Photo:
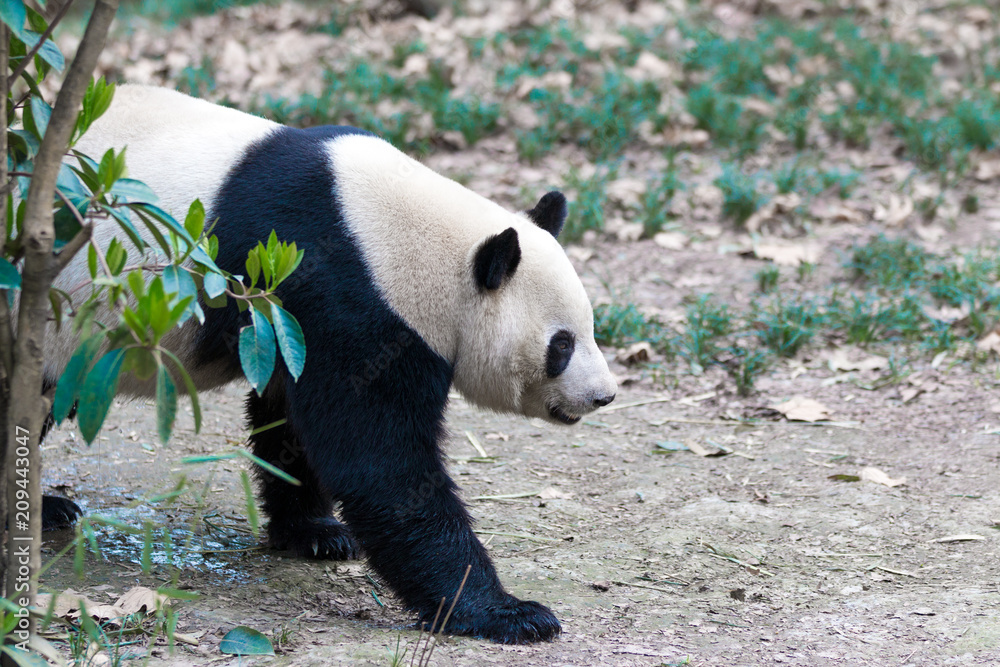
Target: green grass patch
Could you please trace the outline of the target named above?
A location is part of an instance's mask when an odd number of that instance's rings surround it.
[[[742,226],[767,200],[767,196],[761,191],[762,176],[745,174],[737,163],[723,164],[723,172],[714,182],[723,194],[722,212],[724,216],[733,220],[738,226]]]
[[[755,380],[765,373],[775,359],[794,357],[821,344],[852,345],[883,350],[886,356],[904,358],[947,352],[978,358],[974,343],[988,333],[1000,319],[1000,249],[995,247],[949,258],[938,257],[909,242],[879,236],[854,248],[841,266],[842,274],[828,287],[816,293],[780,289],[777,267],[765,266],[753,276],[761,293],[746,308],[738,309],[707,293],[690,297],[684,324],[676,331],[652,325],[632,304],[602,307],[599,320],[604,339],[617,346],[646,339],[659,349],[682,358],[693,373],[715,365],[725,367],[741,396],[752,392]],[[906,374],[898,369],[885,375],[885,382],[896,381]],[[947,316],[945,308],[960,309]]]

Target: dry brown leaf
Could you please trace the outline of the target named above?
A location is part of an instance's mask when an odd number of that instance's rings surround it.
[[[632,365],[638,363],[646,363],[653,357],[654,351],[650,343],[645,341],[641,341],[631,345],[628,347],[618,351],[616,355],[616,361],[625,365]]]
[[[678,68],[672,64],[647,51],[643,51],[638,57],[634,66],[626,69],[625,72],[631,78],[639,80],[670,81],[678,78],[679,74]]]
[[[684,248],[688,241],[688,237],[684,234],[680,232],[659,232],[653,236],[653,241],[659,246],[669,250],[680,250]]]
[[[570,245],[566,251],[567,256],[572,260],[582,263],[586,262],[592,258],[595,254],[594,248],[576,245]]]
[[[114,605],[128,615],[145,610],[147,614],[155,612],[159,608],[161,608],[169,601],[168,597],[153,590],[141,586],[137,586],[132,588],[120,597]]]
[[[827,361],[828,367],[832,372],[858,370],[864,371],[883,369],[888,365],[888,359],[877,355],[872,355],[860,360],[852,361],[849,348],[838,348],[829,354]]]
[[[864,221],[864,216],[861,212],[847,204],[839,202],[824,204],[818,202],[810,208],[810,213],[818,219],[829,222],[847,222],[856,223]]]
[[[608,228],[615,227],[615,235],[618,240],[624,242],[633,242],[637,241],[641,238],[645,231],[643,224],[638,222],[634,223],[627,223],[620,221],[615,224],[609,223]]]
[[[779,265],[790,266],[797,266],[803,263],[817,263],[821,253],[820,245],[812,242],[794,244],[774,242],[758,243],[754,248],[754,253],[758,258],[770,260]]]
[[[894,227],[901,226],[914,211],[914,203],[912,198],[908,196],[902,196],[895,194],[890,194],[888,205],[877,204],[874,215],[874,219],[884,222],[887,226]]]
[[[574,496],[572,493],[559,490],[555,487],[547,487],[537,494],[538,498],[547,500],[554,499],[570,499]]]
[[[796,396],[784,402],[776,405],[768,406],[784,415],[789,421],[798,421],[813,422],[830,419],[831,414],[830,410],[825,406],[817,401],[801,396]]]
[[[904,404],[909,403],[926,391],[923,388],[911,386],[900,389],[900,397]]]
[[[869,481],[890,487],[894,487],[902,485],[906,483],[906,478],[892,479],[886,473],[879,469],[874,467],[866,467],[861,470],[859,477],[863,480]]]
[[[647,186],[646,182],[637,178],[619,178],[607,184],[605,191],[608,199],[618,203],[625,207],[634,206],[638,206],[641,197],[646,192]]]
[[[954,323],[966,318],[971,312],[971,308],[968,304],[964,304],[960,307],[955,307],[944,305],[937,307],[925,307],[924,312],[928,317],[945,322]]]
[[[995,330],[991,332],[977,342],[976,348],[981,351],[991,351],[997,354],[1000,354],[1000,332]]]
[[[980,181],[989,181],[994,179],[1000,177],[1000,159],[993,160],[983,160],[977,165],[975,173],[975,178]]]
[[[944,238],[946,231],[941,225],[919,225],[915,227],[916,234],[925,242],[930,243],[934,243]]]
[[[701,148],[709,143],[711,136],[706,130],[680,127],[667,127],[664,131],[664,139],[668,146],[687,146],[693,149]]]
[[[694,440],[686,440],[684,444],[686,445],[689,450],[698,455],[704,457],[718,457],[723,456],[729,453],[728,451],[716,445],[712,444],[705,445]]]

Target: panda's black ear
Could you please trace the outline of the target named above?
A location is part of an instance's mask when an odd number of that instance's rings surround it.
[[[477,287],[481,291],[498,289],[506,278],[513,275],[521,259],[521,251],[516,230],[511,227],[496,235],[488,237],[480,246],[475,255],[473,270]]]
[[[549,233],[554,237],[558,237],[567,216],[567,204],[565,196],[560,191],[552,191],[545,194],[531,210],[526,211],[527,216],[538,226]]]

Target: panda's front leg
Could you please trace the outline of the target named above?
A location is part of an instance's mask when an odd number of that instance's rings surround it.
[[[536,602],[520,600],[505,591],[487,552],[473,531],[471,518],[456,493],[455,485],[439,464],[425,468],[418,474],[391,483],[392,490],[343,500],[343,515],[359,542],[371,565],[388,583],[408,607],[418,612],[422,626],[430,629],[443,597],[446,611],[452,603],[467,569],[469,573],[444,631],[449,634],[470,635],[509,644],[550,640],[561,632],[560,624],[550,609]],[[434,630],[438,630],[445,615],[443,611]]]

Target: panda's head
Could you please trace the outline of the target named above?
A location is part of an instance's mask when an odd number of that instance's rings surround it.
[[[549,192],[532,209],[522,214],[512,214],[507,229],[480,239],[470,251],[468,278],[471,282],[471,321],[459,341],[454,383],[473,402],[502,412],[514,412],[560,424],[575,424],[584,415],[612,402],[617,391],[616,381],[594,339],[592,307],[583,286],[557,239],[567,215],[566,199],[560,192]]]

